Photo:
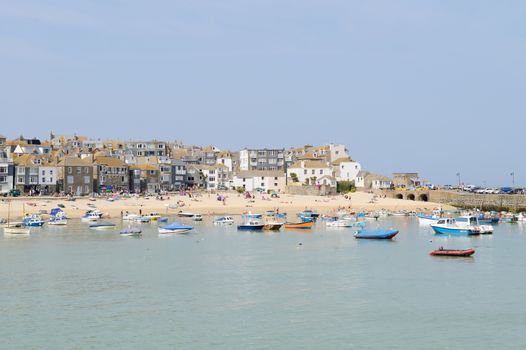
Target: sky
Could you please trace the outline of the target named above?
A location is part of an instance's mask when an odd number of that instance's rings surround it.
[[[526,185],[525,139],[526,63],[526,1],[333,0],[214,0],[210,1],[58,0],[0,0],[0,133],[7,136],[48,137],[50,131],[59,134],[79,134],[97,138],[180,140],[188,144],[215,145],[222,149],[240,149],[246,147],[286,147],[310,144],[341,143],[348,145],[351,156],[372,172],[389,175],[393,172],[416,171],[432,183],[456,184],[460,173],[462,182],[492,185],[511,185],[511,173],[515,173],[515,185]]]

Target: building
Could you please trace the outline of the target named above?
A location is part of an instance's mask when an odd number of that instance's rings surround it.
[[[419,177],[418,173],[393,173],[392,181],[395,188],[404,188],[408,189],[421,187],[423,182]]]
[[[349,181],[356,182],[357,175],[361,171],[361,167],[360,163],[354,161],[348,157],[344,157],[336,160],[332,162],[333,172],[335,176],[337,181]]]
[[[335,177],[328,175],[323,175],[325,176],[318,177],[315,182],[315,185],[318,186],[325,186],[336,189],[335,188],[337,187],[337,181]]]
[[[20,138],[13,140],[5,142],[5,149],[9,157],[15,158],[15,156],[27,154],[36,155],[46,155],[51,153],[51,147],[49,142],[42,142],[38,139],[26,139],[20,136]]]
[[[75,195],[79,196],[88,195],[93,192],[94,184],[94,176],[93,174],[94,170],[93,163],[89,158],[82,159],[77,157],[73,157],[66,157],[58,163],[59,179],[59,188],[67,194]]]
[[[117,158],[103,156],[95,157],[94,164],[94,191],[99,192],[111,191],[116,192],[125,191],[129,191],[129,166],[123,161]]]
[[[131,141],[125,143],[125,151],[130,154],[137,157],[146,156],[146,157],[151,156],[168,156],[168,144],[165,142],[153,140],[154,141]]]
[[[286,168],[285,161],[285,149],[268,149],[244,149],[239,152],[239,170],[244,171],[262,170],[273,171],[282,170],[284,173]]]
[[[291,165],[287,170],[287,180],[293,183],[295,182],[308,185],[312,185],[316,183],[316,179],[327,175],[329,176],[333,176],[333,172],[331,166],[327,163],[321,160],[311,161],[305,160],[301,160]]]
[[[138,193],[146,192],[149,193],[156,193],[160,191],[160,174],[159,169],[157,166],[149,164],[141,164],[139,165],[130,165],[129,169],[130,177],[130,188],[131,192]]]
[[[3,151],[5,146],[6,146],[7,139],[4,135],[0,134],[0,151]]]
[[[4,194],[8,193],[13,189],[14,183],[14,165],[12,160],[8,157],[6,152],[0,150],[0,194]]]
[[[23,193],[27,193],[31,195],[39,192],[39,168],[42,161],[41,157],[37,157],[36,155],[28,154],[23,154],[18,156],[15,156],[13,160],[15,168],[15,188]]]
[[[215,164],[213,165],[201,165],[195,166],[200,172],[203,176],[206,185],[205,186],[207,190],[225,190],[229,187],[230,179],[230,173],[228,169],[225,165],[219,164]]]
[[[199,167],[199,165],[187,165],[186,168],[187,172],[186,173],[185,182],[189,188],[205,188],[206,186],[206,181],[205,176],[202,171]]]
[[[367,190],[375,189],[379,189],[384,190],[392,188],[392,182],[389,178],[382,175],[375,174],[365,171],[360,171],[357,175],[355,185],[357,188],[361,188]]]
[[[39,190],[41,194],[47,195],[52,194],[58,192],[58,182],[59,170],[56,161],[47,160],[40,164],[39,171]]]
[[[233,176],[232,185],[235,189],[242,188],[246,191],[252,191],[259,190],[267,192],[284,192],[286,187],[286,175],[281,171],[267,171],[255,170],[253,171],[241,171]]]
[[[172,160],[171,166],[172,170],[171,172],[172,176],[172,183],[174,190],[178,190],[187,187],[185,180],[187,174],[186,165],[182,160]]]

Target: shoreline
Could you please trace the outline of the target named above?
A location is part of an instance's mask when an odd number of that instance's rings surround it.
[[[87,210],[93,209],[93,206],[103,212],[106,218],[119,218],[122,212],[149,214],[154,211],[167,216],[177,215],[178,211],[185,211],[207,215],[237,215],[248,212],[262,213],[268,210],[278,210],[284,213],[293,214],[307,209],[311,209],[321,214],[333,212],[343,208],[352,211],[375,211],[384,209],[391,211],[420,211],[427,212],[439,207],[445,210],[453,210],[454,207],[437,203],[388,198],[380,198],[373,200],[374,194],[360,192],[350,193],[351,199],[347,199],[342,195],[326,197],[282,194],[280,198],[271,198],[267,195],[256,195],[256,199],[246,199],[235,192],[219,193],[226,196],[225,205],[216,199],[217,194],[198,194],[193,199],[186,196],[174,195],[164,196],[164,200],[156,199],[156,197],[131,197],[110,201],[103,197],[91,200],[86,197],[77,198],[73,201],[69,201],[65,198],[49,197],[20,197],[5,199],[0,203],[0,218],[7,219],[8,209],[8,199],[11,204],[11,220],[23,217],[24,213],[49,213],[52,208],[57,207],[59,203],[65,206],[64,211],[69,218],[81,218]],[[183,205],[175,208],[178,202]]]

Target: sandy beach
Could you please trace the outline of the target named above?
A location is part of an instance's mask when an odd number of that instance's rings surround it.
[[[54,198],[22,197],[10,199],[11,205],[11,220],[21,218],[24,213],[41,213],[48,212],[60,203],[65,206],[64,212],[71,218],[80,218],[89,209],[95,207],[104,213],[107,218],[118,218],[124,212],[146,214],[152,212],[158,212],[164,215],[174,215],[181,211],[185,211],[207,215],[220,215],[224,214],[235,215],[250,211],[254,213],[261,213],[267,210],[280,210],[280,212],[295,213],[308,208],[323,214],[343,208],[350,209],[356,211],[366,210],[371,211],[384,209],[394,211],[404,210],[429,211],[440,206],[444,209],[452,209],[452,207],[430,202],[413,201],[389,198],[378,198],[374,201],[372,194],[361,192],[352,193],[350,200],[342,195],[328,197],[289,195],[284,193],[278,198],[271,198],[267,195],[256,195],[256,199],[246,199],[235,192],[222,193],[226,196],[225,204],[217,200],[216,195],[204,193],[191,198],[187,196],[172,195],[166,196],[161,200],[151,197],[126,198],[110,201],[104,198],[98,198],[94,201],[87,198],[78,198],[74,201],[68,201],[64,198]],[[7,218],[8,212],[8,202],[4,199],[0,204],[0,218]],[[177,203],[182,205],[177,207]]]

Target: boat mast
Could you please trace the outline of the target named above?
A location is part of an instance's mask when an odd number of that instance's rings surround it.
[[[9,199],[7,200],[8,202],[8,212],[7,223],[7,227],[11,226],[10,225],[10,211],[11,203]]]

